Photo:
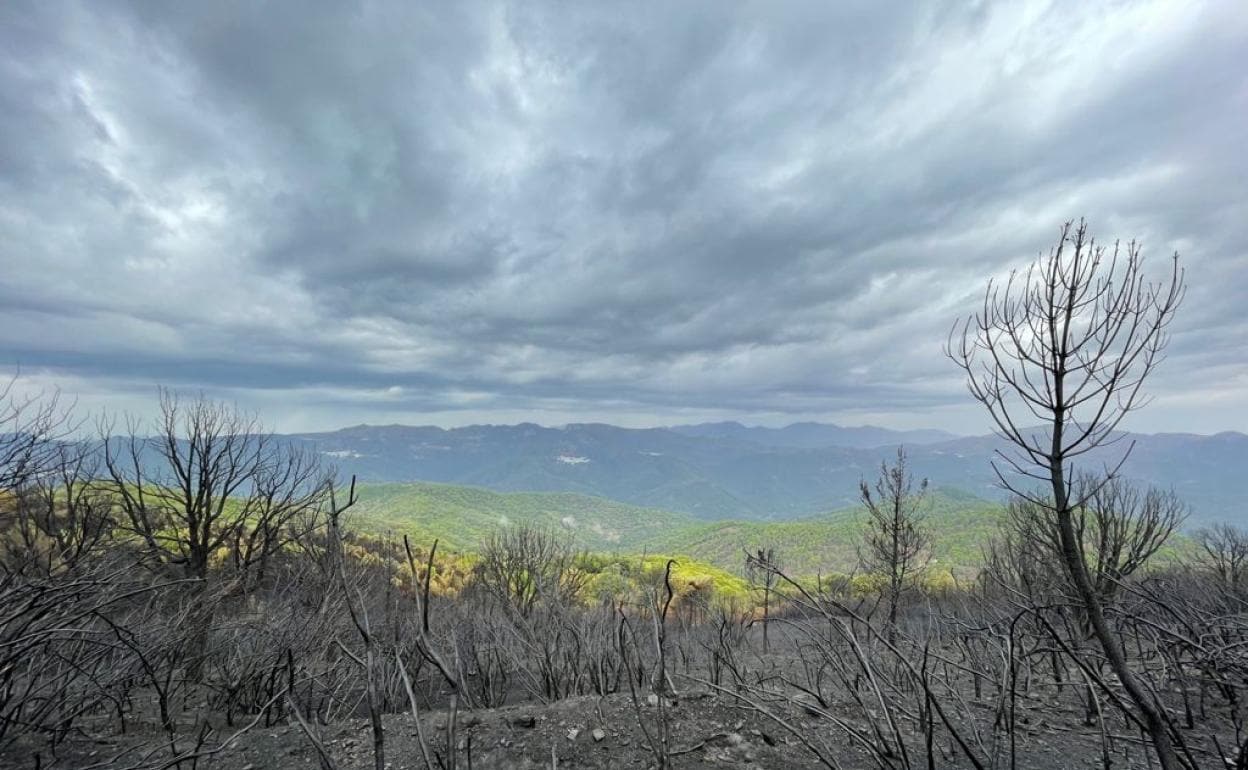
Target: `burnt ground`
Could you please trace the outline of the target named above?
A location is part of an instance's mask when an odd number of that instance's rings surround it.
[[[545,705],[527,704],[489,710],[459,712],[456,755],[459,768],[643,768],[655,766],[654,756],[638,725],[637,712],[629,695],[577,697]],[[719,694],[685,693],[670,711],[670,742],[675,767],[809,768],[824,767],[789,730]],[[1020,719],[1017,750],[1018,767],[1039,770],[1103,767],[1100,728],[1084,726],[1076,709],[1032,701]],[[220,770],[265,770],[269,768],[321,768],[317,752],[297,723],[255,727],[221,746],[234,731],[223,728],[204,743],[221,749],[200,759],[197,768]],[[127,768],[141,756],[140,746],[152,747],[160,733],[132,733],[105,741],[70,737],[54,757],[19,745],[0,755],[0,768]],[[322,727],[322,741],[341,770],[373,768],[371,733],[366,718]],[[778,714],[798,732],[823,737],[838,765],[847,769],[879,767],[864,751],[851,745],[844,732],[794,706]],[[424,769],[411,715],[386,716],[386,767],[392,770]],[[422,727],[431,755],[445,750],[446,712],[422,714]],[[1112,757],[1114,768],[1147,767],[1139,746],[1120,739]],[[938,745],[936,767],[970,767],[969,763]],[[910,757],[914,767],[927,767],[920,736],[914,736]],[[652,725],[658,708],[643,703],[643,715]],[[126,757],[110,764],[107,760],[128,749]],[[1009,767],[1008,754],[1002,754],[998,766]],[[848,722],[862,728],[867,723],[845,716]]]

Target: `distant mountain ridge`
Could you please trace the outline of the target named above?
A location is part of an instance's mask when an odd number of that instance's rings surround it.
[[[633,505],[687,513],[704,520],[734,519],[787,520],[856,504],[858,480],[875,478],[881,461],[891,458],[898,444],[905,444],[915,475],[929,478],[933,485],[959,489],[995,501],[1003,498],[990,464],[1002,442],[994,436],[961,437],[925,443],[935,433],[805,426],[773,429],[719,424],[638,429],[599,424],[572,424],[557,429],[528,423],[516,425],[480,425],[449,429],[427,426],[356,426],[332,432],[285,436],[335,462],[343,473],[352,473],[369,482],[423,481],[475,486],[503,492],[530,491],[570,492],[612,499]],[[1248,524],[1246,470],[1248,466],[1248,435],[1230,432],[1209,436],[1189,434],[1129,434],[1136,447],[1122,472],[1130,479],[1174,490],[1192,507],[1194,524],[1218,519]],[[1111,461],[1126,442],[1086,459],[1092,466]],[[823,440],[840,440],[840,445],[805,445]]]
[[[958,439],[957,435],[942,430],[926,429],[899,431],[872,426],[846,427],[833,424],[800,421],[781,428],[746,426],[738,422],[722,422],[672,426],[670,430],[689,436],[751,441],[766,446],[800,448],[817,448],[834,446],[864,448],[887,446],[929,444]]]

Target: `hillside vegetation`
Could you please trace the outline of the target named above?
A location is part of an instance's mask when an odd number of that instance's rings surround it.
[[[458,550],[474,550],[486,534],[503,524],[533,524],[565,530],[580,546],[592,551],[640,550],[667,531],[684,529],[696,524],[696,519],[690,515],[634,506],[602,498],[572,493],[501,493],[475,487],[425,483],[361,484],[358,504],[352,511],[353,523],[362,530],[376,532],[387,530],[439,539],[446,547]]]
[[[355,526],[368,531],[405,533],[429,540],[437,537],[449,549],[472,551],[490,530],[504,524],[534,524],[561,529],[579,545],[592,552],[680,555],[733,573],[742,570],[745,551],[773,546],[793,573],[805,575],[853,572],[857,566],[857,544],[861,542],[865,515],[860,508],[849,508],[798,520],[770,522],[731,520],[705,523],[688,514],[634,506],[603,498],[567,493],[496,492],[479,488],[425,483],[362,485],[359,504],[352,512]],[[924,509],[934,537],[933,567],[964,572],[972,570],[982,562],[982,551],[1001,517],[1001,505],[956,490],[938,489],[928,495]]]
[[[865,511],[856,507],[793,521],[771,522],[727,521],[696,525],[669,532],[648,545],[657,550],[684,555],[726,568],[743,563],[745,552],[764,547],[773,547],[786,568],[793,573],[808,576],[832,573],[850,573],[858,568],[858,547],[863,541]],[[942,572],[949,570],[960,576],[973,571],[983,562],[983,548],[992,536],[1003,513],[1001,505],[952,490],[940,490],[928,496],[923,509],[933,536],[931,567]]]

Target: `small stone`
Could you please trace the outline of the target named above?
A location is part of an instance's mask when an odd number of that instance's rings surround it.
[[[600,728],[595,728],[591,734],[592,737],[595,742],[600,742],[605,739],[606,735],[605,731]]]
[[[536,718],[531,714],[517,715],[511,719],[511,724],[516,727],[527,728],[532,728],[536,726]]]

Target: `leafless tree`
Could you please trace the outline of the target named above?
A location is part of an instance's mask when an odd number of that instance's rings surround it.
[[[39,471],[10,492],[5,505],[0,505],[0,570],[33,569],[45,574],[70,572],[77,563],[92,553],[111,532],[113,525],[110,502],[96,482],[99,469],[98,456],[86,442],[60,441],[43,453]]]
[[[212,557],[219,548],[232,549],[235,562],[246,569],[258,564],[274,552],[282,526],[319,504],[327,490],[328,477],[312,458],[273,441],[255,418],[229,405],[200,397],[187,404],[169,390],[160,391],[160,413],[154,436],[142,435],[140,422],[128,419],[128,436],[111,436],[112,424],[102,424],[105,468],[110,485],[129,528],[161,562],[180,566],[187,578],[206,578]]]
[[[770,621],[771,599],[778,579],[777,572],[783,569],[783,564],[774,547],[758,548],[754,554],[746,553],[746,564],[747,572],[762,590],[763,596],[762,610],[763,612],[762,625],[763,652],[769,651],[769,631],[768,626]],[[775,569],[767,568],[759,568],[759,564],[774,565]]]
[[[865,570],[886,576],[887,629],[891,639],[896,626],[898,611],[904,593],[911,588],[927,562],[931,539],[925,527],[921,508],[927,489],[927,479],[920,481],[916,490],[913,478],[907,469],[904,449],[898,447],[895,464],[882,463],[874,494],[866,480],[860,481],[860,498],[868,513],[867,527],[864,544],[859,553]]]
[[[22,395],[17,392],[18,377],[15,375],[0,385],[0,493],[10,492],[38,475],[51,463],[59,442],[73,432],[76,426],[72,418],[72,404],[62,404],[59,392]]]
[[[1248,531],[1223,522],[1203,529],[1197,533],[1196,538],[1203,552],[1204,560],[1225,586],[1233,592],[1238,592],[1241,588],[1245,570],[1248,569]]]
[[[1186,506],[1175,494],[1155,489],[1141,491],[1120,478],[1103,479],[1089,474],[1079,474],[1074,487],[1076,504],[1072,511],[1076,540],[1085,559],[1095,592],[1103,603],[1111,602],[1122,582],[1146,564],[1180,526],[1186,515]],[[1063,563],[1060,530],[1054,509],[1025,498],[1015,498],[1009,502],[1004,525],[1021,540],[1031,541],[1041,549],[1041,558],[1053,563]]]
[[[258,470],[252,480],[248,501],[250,508],[249,519],[244,526],[235,529],[232,551],[233,565],[245,588],[264,579],[269,562],[284,548],[322,526],[321,507],[327,497],[331,497],[333,470],[323,468],[315,455],[287,446],[276,449]]]
[[[562,606],[574,603],[584,587],[585,577],[574,568],[579,553],[570,542],[552,530],[526,525],[496,529],[482,542],[478,576],[479,584],[523,617],[528,617],[540,601]]]
[[[953,328],[946,352],[965,372],[970,392],[987,410],[1012,451],[1001,451],[993,465],[1002,484],[1013,492],[1054,513],[1063,562],[1100,646],[1147,730],[1163,769],[1182,767],[1162,707],[1130,668],[1122,645],[1110,625],[1080,545],[1074,514],[1094,490],[1076,490],[1074,461],[1121,439],[1117,430],[1125,416],[1145,403],[1142,385],[1160,361],[1168,339],[1167,330],[1183,297],[1183,275],[1176,256],[1160,284],[1145,280],[1141,248],[1134,242],[1107,250],[1095,242],[1083,222],[1063,226],[1057,247],[1023,273],[1013,273],[1003,285],[990,281],[981,310]],[[1105,466],[1103,478],[1113,477],[1130,451],[1128,445],[1115,462]],[[1043,481],[1049,492],[1037,494],[1019,476]]]

